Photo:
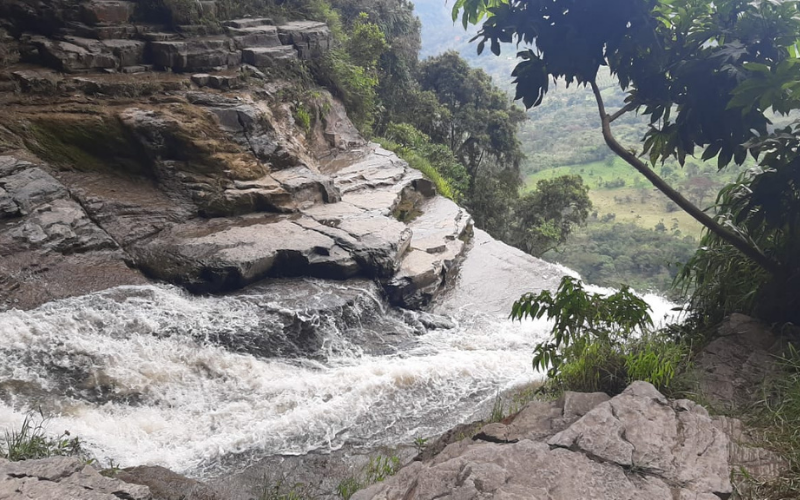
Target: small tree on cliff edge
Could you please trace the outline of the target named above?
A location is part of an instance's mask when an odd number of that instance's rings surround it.
[[[800,64],[797,39],[800,29],[797,0],[571,0],[456,0],[453,11],[454,21],[460,16],[464,24],[484,22],[477,37],[479,54],[488,42],[493,53],[499,55],[503,41],[532,47],[517,54],[522,60],[514,70],[517,97],[528,107],[538,106],[556,79],[590,88],[598,105],[604,139],[611,150],[645,176],[659,190],[708,229],[709,235],[735,248],[771,276],[773,294],[797,295],[800,264],[796,255],[800,238],[796,224],[800,185],[799,125],[774,132],[765,113],[770,109],[784,114],[800,106]],[[726,212],[732,217],[711,217],[670,186],[641,157],[648,156],[651,165],[673,156],[681,165],[698,151],[704,161],[717,157],[718,168],[745,162],[748,153],[760,162],[762,179],[748,183],[761,191],[746,189],[739,191],[739,209]],[[634,111],[649,117],[650,125],[643,138],[641,152],[629,151],[620,144],[612,132],[612,123],[624,114]],[[627,96],[624,108],[608,113],[595,79],[600,66],[608,66]],[[747,232],[758,224],[773,224],[770,234],[758,241]]]

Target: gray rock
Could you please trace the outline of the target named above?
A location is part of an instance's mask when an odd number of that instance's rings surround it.
[[[715,427],[703,409],[686,401],[669,401],[648,384],[638,381],[620,395],[597,405],[576,422],[544,443],[540,440],[550,432],[550,426],[564,420],[559,403],[539,403],[526,407],[515,419],[517,439],[498,443],[465,440],[450,445],[431,461],[414,463],[402,469],[396,476],[356,493],[353,500],[381,499],[385,500],[511,498],[562,500],[586,499],[655,500],[694,499],[711,500],[728,497],[731,492],[726,436]],[[599,395],[591,395],[579,404],[570,403],[575,411],[602,399]],[[510,425],[495,424],[483,428],[487,432],[509,431]]]
[[[11,306],[25,308],[34,307],[46,301],[95,291],[117,285],[143,283],[143,278],[125,265],[125,257],[112,237],[91,219],[81,205],[72,199],[63,184],[44,171],[45,165],[36,166],[12,157],[0,157],[0,174],[8,174],[0,178],[0,206],[9,207],[2,215],[14,217],[0,227],[0,299],[0,309]]]
[[[752,431],[748,430],[740,420],[723,416],[714,416],[713,421],[714,425],[729,437],[729,462],[734,472],[734,481],[741,483],[736,486],[739,491],[744,491],[752,485],[752,479],[758,482],[767,482],[777,478],[789,469],[789,464],[774,452],[757,446],[759,442],[764,442]],[[751,481],[741,481],[740,473],[744,470]]]
[[[234,188],[226,190],[225,196],[229,204],[231,213],[235,215],[256,212],[296,212],[299,208],[294,198],[280,183],[271,176],[266,176],[253,181],[234,181]]]
[[[544,289],[555,290],[565,274],[571,273],[567,269],[535,258],[517,249],[508,246],[494,239],[484,231],[475,229],[464,259],[459,265],[457,274],[447,294],[436,300],[434,306],[434,312],[452,315],[467,304],[473,311],[496,315],[508,315],[511,304],[523,294],[529,292],[536,293]]]
[[[251,48],[245,48],[242,52],[242,58],[244,63],[252,65],[256,67],[273,67],[284,61],[294,60],[298,58],[298,54],[296,50],[290,46],[256,46]]]
[[[157,466],[140,466],[121,470],[116,474],[115,478],[127,483],[140,485],[148,487],[155,500],[224,500],[213,489],[200,482],[175,473],[165,468]]]
[[[703,398],[712,405],[722,410],[736,406],[741,408],[761,396],[760,388],[765,379],[776,370],[775,359],[777,338],[764,323],[741,314],[734,314],[725,320],[718,332],[719,336],[703,349],[695,359],[693,365],[693,373],[698,382],[698,389]]]
[[[65,41],[56,41],[45,39],[40,39],[34,42],[38,49],[42,60],[50,66],[56,69],[69,73],[93,69],[114,68],[118,67],[118,60],[114,57],[113,53],[98,41],[76,37],[67,37]]]
[[[135,40],[105,40],[101,43],[109,50],[110,50],[119,62],[119,67],[127,67],[141,65],[144,61],[144,57],[146,42]]]
[[[563,401],[534,401],[529,403],[506,423],[491,423],[483,426],[473,439],[490,442],[501,443],[511,443],[520,441],[524,439],[537,440],[544,440],[563,430],[576,419],[563,418]]]
[[[182,41],[155,41],[150,44],[153,60],[156,65],[178,71],[195,71],[241,64],[241,51],[236,50],[231,39],[227,37],[204,37],[202,38],[194,38]]]
[[[601,392],[591,393],[581,393],[570,391],[564,392],[563,416],[567,419],[576,419],[582,417],[601,403],[609,400],[611,398],[606,394]]]
[[[365,213],[348,218],[342,220],[338,227],[352,236],[360,242],[360,246],[354,250],[354,257],[364,269],[369,269],[371,277],[388,278],[397,270],[401,258],[408,248],[412,233],[405,225],[395,220],[373,212],[365,212]]]
[[[4,155],[0,157],[0,178],[9,176],[24,169],[30,168],[33,164],[27,161],[25,161],[13,156]]]
[[[183,285],[195,292],[216,292],[237,289],[271,275],[286,276],[311,276],[342,279],[355,275],[360,269],[347,252],[337,245],[333,239],[284,219],[276,221],[271,219],[251,217],[237,220],[217,220],[204,224],[196,224],[172,229],[141,249],[132,250],[136,256],[137,264],[154,277]]]
[[[330,49],[332,40],[332,36],[329,29],[325,23],[312,21],[294,21],[278,27],[279,36],[281,41],[284,45],[292,45],[297,49],[301,59],[310,59],[317,53],[326,51]]]
[[[110,0],[92,0],[81,5],[82,15],[83,20],[90,24],[106,23],[113,24],[124,24],[130,21],[135,9],[136,3],[132,1]]]
[[[191,81],[200,87],[204,87],[208,85],[210,79],[210,75],[206,73],[199,73],[191,76]]]
[[[133,66],[125,66],[120,68],[120,72],[127,74],[134,74],[147,72],[151,70],[151,66],[147,65],[137,65]]]
[[[324,125],[323,136],[330,146],[342,151],[355,150],[364,147],[367,143],[349,119],[342,103],[337,100],[329,99],[330,110],[323,117],[323,123]]]
[[[9,193],[2,188],[0,188],[0,219],[14,218],[20,216],[20,211],[19,207]]]
[[[234,41],[236,47],[240,49],[260,47],[265,48],[276,47],[281,46],[281,42],[278,36],[278,30],[276,26],[268,25],[259,25],[240,28],[230,27],[227,31]]]
[[[668,481],[677,483],[697,492],[727,494],[731,492],[728,459],[728,437],[715,427],[706,410],[690,401],[682,400],[671,403],[651,385],[644,382],[634,382],[622,394],[596,407],[567,429],[547,440],[549,445],[578,450],[590,456],[622,466],[646,470]]]
[[[90,500],[116,500],[123,498],[130,500],[151,500],[152,496],[146,486],[128,484],[117,479],[108,478],[101,475],[92,467],[73,457],[55,457],[46,459],[17,462],[0,461],[0,498],[11,500],[39,499]]]
[[[433,197],[423,201],[416,209],[422,213],[408,224],[413,234],[408,253],[404,256],[398,272],[387,284],[387,290],[393,302],[407,307],[418,308],[423,307],[430,303],[444,284],[448,275],[454,271],[466,248],[466,242],[471,230],[471,217],[452,201],[442,197]],[[422,186],[428,185],[426,181],[416,183]]]
[[[67,191],[61,183],[39,168],[33,167],[15,173],[5,177],[0,178],[0,184],[10,196],[23,214],[28,214],[39,206],[67,196]]]
[[[41,69],[36,69],[32,70],[21,70],[12,72],[11,76],[19,85],[22,91],[28,93],[51,93],[56,91],[59,84],[63,79],[57,72],[51,70]]]
[[[244,19],[228,20],[223,22],[222,24],[228,27],[241,29],[245,28],[258,27],[274,24],[272,19],[268,18],[242,18]]]
[[[300,208],[308,208],[319,203],[336,203],[342,200],[341,195],[331,178],[311,171],[308,167],[303,166],[281,170],[273,173],[272,178],[278,182],[287,192],[291,194],[296,205]]]
[[[116,249],[117,245],[108,235],[90,220],[78,204],[68,199],[58,199],[35,209],[19,223],[0,232],[0,248],[11,249],[18,251],[38,249],[52,250],[62,254],[81,253],[95,250]]]

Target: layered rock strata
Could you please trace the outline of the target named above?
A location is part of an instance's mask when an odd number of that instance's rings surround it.
[[[330,31],[324,23],[299,20],[276,25],[270,18],[217,20],[214,2],[201,2],[201,12],[185,13],[208,21],[202,26],[179,26],[177,31],[141,21],[143,4],[119,0],[59,0],[47,4],[25,0],[0,0],[0,42],[7,58],[0,62],[0,102],[6,111],[0,135],[0,307],[33,307],[49,300],[152,279],[178,284],[195,293],[218,293],[234,290],[268,277],[309,276],[342,279],[358,276],[379,280],[396,304],[420,309],[431,301],[463,252],[471,223],[469,215],[450,201],[437,197],[431,183],[392,153],[366,142],[349,122],[342,106],[323,90],[299,91],[278,65],[288,60],[313,58],[330,48]],[[294,123],[298,108],[313,114],[310,125]],[[413,221],[397,214],[399,205],[424,215]]]
[[[290,60],[309,59],[331,47],[331,33],[325,23],[313,21],[295,21],[277,25],[269,18],[254,18],[230,20],[219,23],[214,2],[202,2],[202,10],[192,14],[202,24],[179,26],[180,31],[174,33],[162,25],[146,22],[153,17],[148,11],[148,3],[117,0],[61,0],[53,2],[36,2],[28,0],[3,0],[0,4],[1,29],[15,35],[6,45],[18,58],[68,73],[82,73],[96,71],[136,73],[157,69],[184,72],[218,70],[239,66],[242,62],[264,67]]]

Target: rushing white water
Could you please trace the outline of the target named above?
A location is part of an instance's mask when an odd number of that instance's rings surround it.
[[[463,318],[455,329],[439,330],[410,339],[406,349],[383,355],[367,354],[331,329],[324,332],[326,342],[339,344],[325,359],[271,359],[238,352],[206,340],[222,331],[270,330],[254,304],[240,297],[196,298],[170,287],[149,286],[119,289],[49,304],[31,312],[13,311],[0,314],[0,335],[5,342],[0,351],[0,386],[6,397],[0,408],[0,427],[17,427],[28,411],[39,407],[53,416],[48,427],[55,432],[65,429],[81,437],[98,457],[126,464],[161,464],[182,472],[194,472],[223,455],[237,452],[301,453],[320,448],[336,448],[347,442],[366,445],[409,442],[416,436],[439,432],[467,417],[477,403],[493,395],[498,390],[531,378],[530,349],[544,328],[535,324],[517,325],[478,316]]]
[[[451,313],[455,328],[430,330],[420,335],[407,316],[382,304],[373,285],[366,282],[335,283],[303,279],[276,287],[255,288],[231,297],[195,297],[168,286],[123,287],[82,297],[53,302],[31,311],[0,312],[0,429],[17,427],[29,412],[38,409],[51,417],[48,426],[53,434],[66,430],[79,437],[99,459],[128,465],[157,464],[192,475],[203,475],[225,457],[240,453],[253,459],[272,454],[301,454],[313,450],[335,449],[344,445],[371,446],[410,443],[417,436],[432,436],[470,418],[477,407],[501,391],[536,378],[530,366],[532,347],[549,331],[545,321],[513,323],[489,306],[438,307]],[[658,319],[671,305],[656,297],[648,297]],[[551,281],[557,279],[561,269],[550,265]],[[497,304],[510,303],[509,297],[493,297]],[[464,282],[469,282],[470,263],[466,261]],[[512,298],[517,289],[506,292]]]

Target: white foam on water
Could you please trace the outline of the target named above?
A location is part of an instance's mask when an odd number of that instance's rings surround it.
[[[262,454],[300,454],[319,449],[336,449],[346,443],[366,446],[411,443],[415,437],[435,435],[469,418],[476,407],[503,390],[537,378],[531,367],[532,347],[546,336],[550,329],[545,321],[518,322],[467,311],[459,313],[455,330],[434,330],[413,340],[405,350],[385,355],[365,355],[358,345],[350,345],[345,332],[330,331],[337,348],[327,350],[327,359],[267,359],[233,351],[206,341],[212,332],[257,333],[269,330],[255,300],[233,297],[193,297],[170,286],[145,286],[114,289],[96,294],[54,302],[32,311],[0,312],[0,381],[38,388],[32,395],[21,390],[0,404],[0,428],[17,428],[27,413],[45,401],[52,416],[47,425],[54,435],[66,430],[79,437],[102,462],[111,459],[123,466],[159,464],[180,472],[198,475],[222,457],[238,453]],[[76,392],[104,387],[110,397],[93,402],[63,389],[64,377],[70,378]],[[659,309],[666,302],[652,299]]]
[[[530,350],[545,328],[532,324],[521,325],[487,318],[473,319],[452,330],[436,331],[418,338],[409,351],[385,356],[351,356],[348,351],[321,363],[259,358],[200,341],[206,331],[259,329],[252,305],[232,297],[194,298],[169,287],[135,287],[56,302],[30,312],[13,311],[0,314],[0,335],[6,342],[0,353],[0,380],[31,384],[49,392],[38,399],[55,398],[49,428],[54,434],[66,429],[83,440],[101,460],[113,459],[123,465],[160,464],[181,472],[192,472],[226,454],[261,450],[264,454],[305,452],[322,448],[337,448],[350,441],[366,445],[411,442],[410,432],[433,434],[459,422],[478,403],[506,387],[534,377],[530,364]],[[57,393],[62,382],[53,367],[69,370],[78,364],[88,387],[109,386],[115,397],[106,402],[94,403]],[[0,428],[18,426],[37,400],[13,395],[10,406],[0,404]],[[135,396],[133,404],[122,399]]]

